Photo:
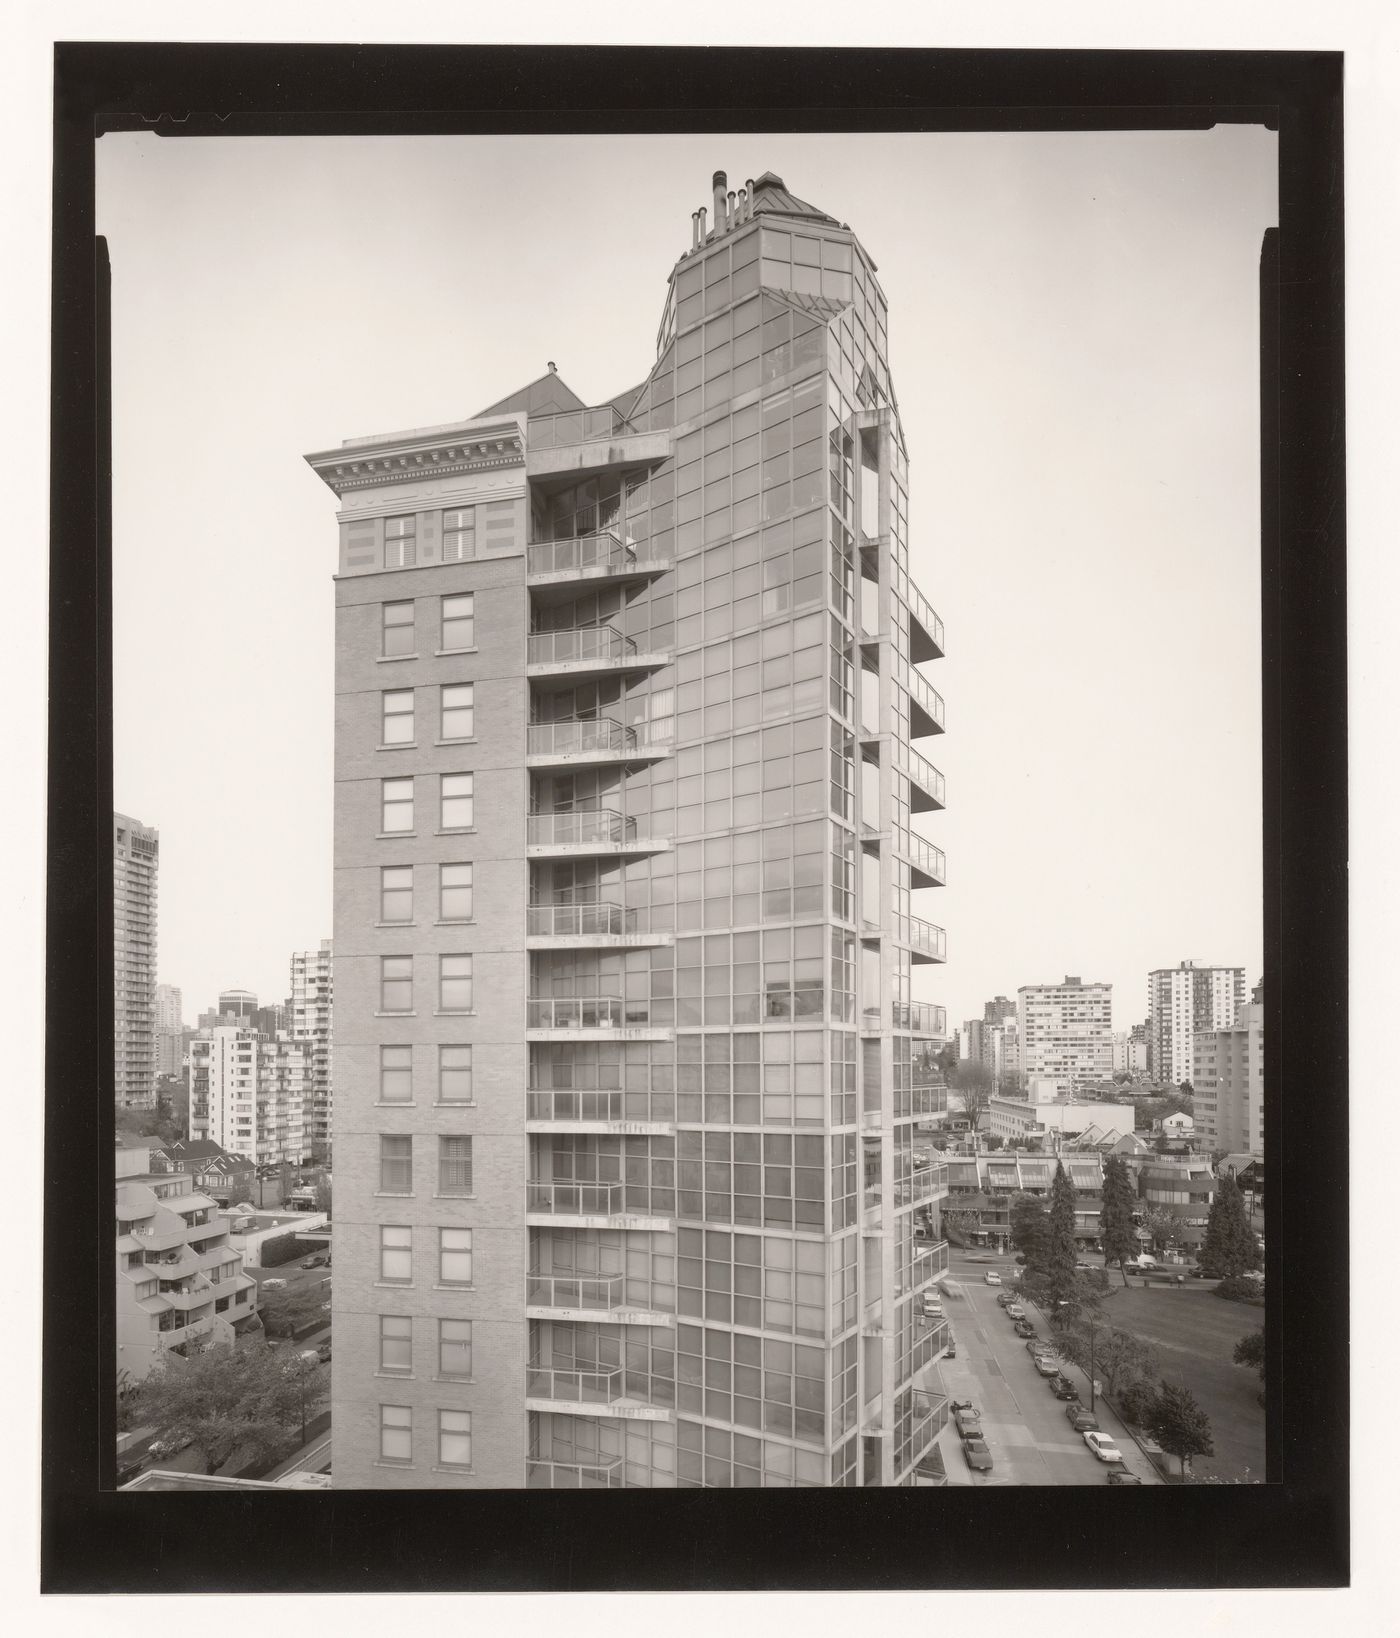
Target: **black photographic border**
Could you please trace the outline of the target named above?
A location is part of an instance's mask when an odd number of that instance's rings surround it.
[[[1347,707],[1341,53],[58,44],[55,54],[41,1588],[46,1592],[645,1591],[1344,1586],[1348,1576]],[[109,279],[104,246],[94,239],[94,141],[106,130],[154,129],[166,137],[487,132],[1199,129],[1223,122],[1263,123],[1279,133],[1279,225],[1260,247],[1264,924],[1270,1072],[1266,1084],[1270,1307],[1267,1485],[1046,1489],[378,1492],[120,1495],[114,1491]]]

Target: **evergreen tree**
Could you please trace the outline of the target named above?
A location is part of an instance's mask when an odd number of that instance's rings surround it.
[[[1075,1210],[1076,1190],[1061,1162],[1057,1161],[1051,1188],[1045,1249],[1045,1269],[1048,1298],[1060,1313],[1059,1304],[1070,1304],[1077,1309],[1079,1292],[1075,1264]]]
[[[1013,1201],[1010,1214],[1012,1245],[1025,1256],[1025,1266],[1032,1274],[1044,1274],[1046,1266],[1046,1252],[1048,1236],[1048,1219],[1044,1203],[1034,1196],[1020,1195]]]
[[[1136,1255],[1137,1243],[1132,1217],[1136,1198],[1126,1162],[1120,1154],[1108,1157],[1104,1166],[1102,1203],[1100,1213],[1100,1233],[1106,1265],[1111,1262],[1117,1263],[1125,1286],[1128,1282],[1124,1265],[1128,1258]]]
[[[1183,1386],[1174,1386],[1162,1381],[1147,1420],[1147,1429],[1166,1452],[1181,1459],[1185,1472],[1189,1471],[1193,1456],[1213,1454],[1213,1439],[1209,1419],[1200,1408],[1189,1390]]]
[[[1206,1234],[1199,1257],[1201,1267],[1213,1276],[1227,1278],[1260,1268],[1262,1261],[1257,1239],[1247,1221],[1242,1194],[1233,1176],[1228,1174],[1218,1180],[1208,1219]]]

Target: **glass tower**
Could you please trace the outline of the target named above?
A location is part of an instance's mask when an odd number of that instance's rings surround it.
[[[942,1008],[914,998],[913,967],[944,960],[944,931],[914,913],[914,892],[943,884],[944,856],[913,824],[944,805],[944,778],[913,745],[943,732],[943,702],[917,667],[943,654],[943,626],[908,574],[907,457],[888,365],[886,305],[872,263],[852,232],[766,174],[734,196],[720,172],[670,282],[651,374],[606,406],[586,407],[552,373],[467,423],[351,442],[309,461],[342,500],[337,652],[336,1482],[361,1486],[469,1484],[560,1487],[909,1484],[944,1420],[932,1367],[946,1343],[921,1294],[947,1264],[938,1224],[945,1170],[915,1160],[914,1126],[946,1106],[934,1056],[946,1032]]]

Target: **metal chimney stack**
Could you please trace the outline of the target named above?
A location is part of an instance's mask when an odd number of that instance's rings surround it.
[[[725,206],[727,180],[725,171],[715,171],[712,181],[714,214],[714,228],[716,237],[726,231]]]

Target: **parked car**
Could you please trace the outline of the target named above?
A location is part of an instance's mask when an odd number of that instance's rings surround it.
[[[1122,1464],[1122,1454],[1110,1436],[1099,1431],[1083,1431],[1082,1436],[1087,1446],[1101,1462]]]
[[[971,1434],[980,1435],[981,1430],[980,1413],[969,1401],[957,1406],[954,1410],[954,1418],[959,1434],[965,1438]]]
[[[988,1270],[984,1275],[984,1283],[990,1286],[1000,1286],[1002,1282],[1000,1273],[994,1270]]]
[[[298,1266],[302,1269],[312,1269],[326,1266],[329,1262],[329,1258],[324,1254],[317,1253],[309,1256],[301,1261]]]
[[[277,1277],[261,1281],[261,1289],[278,1289],[285,1288],[288,1282],[285,1278]]]
[[[118,1488],[136,1479],[144,1470],[141,1460],[139,1460],[125,1465],[119,1465],[117,1470],[116,1481]]]
[[[1047,1353],[1033,1355],[1033,1362],[1040,1375],[1047,1378],[1059,1373],[1059,1362],[1053,1354]]]
[[[1191,1279],[1216,1279],[1218,1276],[1197,1265],[1188,1271]]]
[[[1065,1401],[1078,1401],[1078,1391],[1074,1384],[1062,1374],[1057,1372],[1056,1376],[1049,1379],[1049,1385],[1056,1398]]]
[[[1066,1405],[1066,1417],[1076,1432],[1097,1432],[1100,1426],[1095,1416],[1081,1405],[1077,1403]]]
[[[1009,1307],[1016,1299],[1014,1292],[1003,1290],[998,1295],[996,1300],[999,1306],[1005,1309]]]
[[[192,1435],[183,1431],[176,1431],[162,1439],[154,1440],[147,1449],[150,1456],[161,1458],[172,1456],[187,1448],[192,1442]]]
[[[1026,1350],[1034,1358],[1045,1356],[1056,1357],[1056,1350],[1053,1344],[1037,1337],[1033,1337],[1026,1342]]]
[[[925,1319],[938,1319],[944,1317],[944,1310],[940,1299],[937,1294],[926,1291],[921,1297],[920,1310]]]
[[[1034,1324],[1027,1319],[1023,1318],[1015,1321],[1014,1330],[1016,1335],[1023,1338],[1036,1338],[1037,1330]]]
[[[1023,1305],[1017,1300],[1013,1300],[1006,1308],[1007,1315],[1014,1321],[1024,1320],[1026,1316],[1026,1311]]]
[[[1107,1482],[1112,1485],[1139,1485],[1143,1483],[1142,1479],[1129,1471],[1126,1467],[1118,1466],[1110,1466],[1107,1472]]]
[[[969,1468],[978,1471],[986,1471],[992,1469],[993,1461],[985,1439],[978,1437],[972,1437],[964,1440],[963,1451]]]

